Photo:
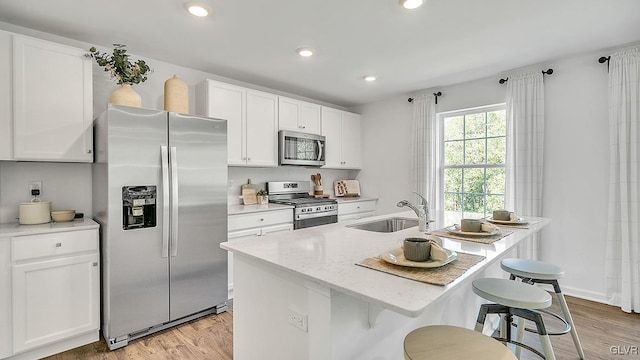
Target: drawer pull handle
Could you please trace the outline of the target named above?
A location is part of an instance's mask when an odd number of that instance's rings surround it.
[[[95,267],[99,266],[98,265],[98,262],[94,262],[92,265]]]
[[[62,243],[59,242],[55,244],[55,247],[62,247]]]
[[[260,221],[264,221],[264,218],[261,218]]]

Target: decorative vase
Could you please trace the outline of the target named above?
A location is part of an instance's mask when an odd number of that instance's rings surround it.
[[[188,85],[184,80],[180,79],[177,75],[173,75],[173,77],[165,82],[164,87],[164,110],[180,113],[187,114],[189,113]]]
[[[116,105],[122,105],[134,107],[141,107],[141,96],[132,89],[131,84],[123,84],[111,92],[109,100],[110,103]]]

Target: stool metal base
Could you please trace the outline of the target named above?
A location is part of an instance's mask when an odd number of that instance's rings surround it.
[[[495,339],[502,342],[516,345],[519,349],[524,348],[534,353],[543,359],[548,360],[556,360],[551,344],[542,316],[539,312],[527,309],[516,308],[499,304],[482,304],[477,319],[475,330],[482,333],[487,314],[496,314],[503,315],[507,324],[511,324],[514,316],[534,322],[542,345],[543,351],[541,352],[523,343],[521,338],[516,341],[511,340],[511,326],[506,326],[505,333],[501,334],[501,337]]]
[[[557,333],[549,333],[549,335],[562,335],[570,332],[580,359],[585,359],[583,349],[580,341],[570,312],[564,296],[558,283],[557,279],[549,280],[518,276],[511,273],[509,278],[512,280],[521,279],[521,281],[532,285],[538,283],[552,285],[562,311],[564,318],[554,313],[545,312],[559,319],[566,324],[566,329]],[[521,327],[518,332],[518,340],[522,342],[524,327]],[[519,351],[515,354],[519,357]],[[529,329],[525,329],[528,331],[535,332]]]

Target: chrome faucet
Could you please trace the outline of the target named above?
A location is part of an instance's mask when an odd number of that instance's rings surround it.
[[[403,200],[397,203],[397,207],[408,207],[413,210],[416,214],[418,218],[419,226],[419,231],[427,231],[427,225],[429,216],[428,211],[428,203],[426,199],[416,192],[412,192],[422,199],[420,205],[414,205],[407,200]]]

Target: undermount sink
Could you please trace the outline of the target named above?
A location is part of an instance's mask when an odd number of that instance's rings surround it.
[[[418,226],[418,220],[416,219],[402,218],[394,217],[365,223],[349,225],[346,227],[363,230],[376,232],[389,233],[399,231],[413,227]]]

